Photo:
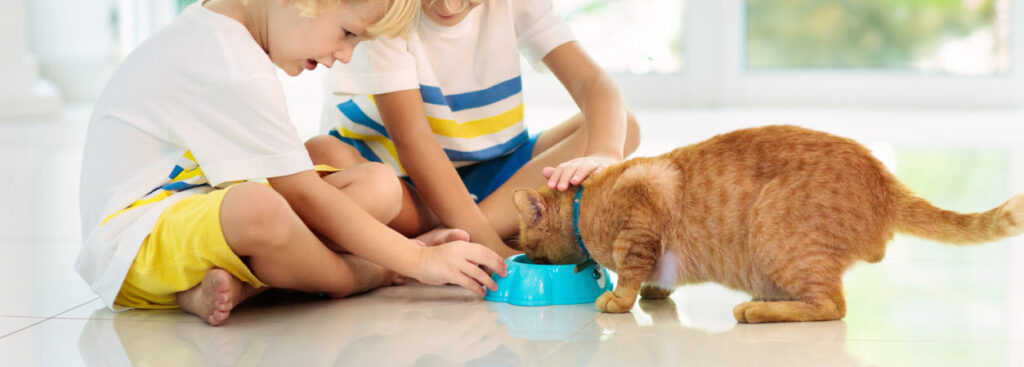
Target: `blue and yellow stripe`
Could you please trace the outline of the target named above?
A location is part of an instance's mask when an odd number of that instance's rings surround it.
[[[444,95],[440,88],[435,86],[420,85],[420,91],[424,102],[437,105],[445,105],[449,106],[452,112],[456,112],[468,109],[476,108],[489,105],[519,93],[523,90],[520,75],[510,79],[483,90],[452,95]]]
[[[522,83],[520,75],[478,91],[449,95],[445,95],[437,86],[419,85],[424,104],[442,106],[453,113],[474,109],[479,109],[468,113],[480,116],[489,105],[491,110],[501,105],[514,107],[483,118],[467,121],[435,116],[428,114],[427,119],[432,131],[438,138],[457,139],[442,141],[442,146],[449,160],[460,162],[469,162],[489,160],[503,155],[513,150],[528,140],[529,136],[522,123],[524,119],[524,106],[521,101]],[[338,104],[337,108],[346,121],[331,130],[329,134],[356,148],[365,159],[376,162],[390,161],[397,163],[396,170],[405,175],[394,144],[387,130],[368,108],[376,108],[372,95],[353,98]],[[390,156],[386,161],[384,155]]]
[[[204,175],[198,163],[190,151],[186,151],[172,170],[168,176],[169,182],[154,189],[141,199],[135,201],[125,208],[104,218],[100,225],[102,225],[117,216],[129,210],[133,209],[160,201],[178,192],[202,186],[209,186],[209,182]]]

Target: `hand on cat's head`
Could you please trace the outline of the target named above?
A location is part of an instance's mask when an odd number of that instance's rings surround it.
[[[545,177],[549,179],[547,187],[551,189],[556,189],[563,192],[567,190],[570,185],[578,185],[583,182],[586,178],[592,174],[597,174],[606,168],[621,161],[621,159],[595,155],[591,155],[573,159],[563,163],[556,167],[546,167],[541,171]]]

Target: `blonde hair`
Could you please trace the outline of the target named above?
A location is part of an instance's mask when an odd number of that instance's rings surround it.
[[[383,18],[366,29],[369,34],[373,36],[405,37],[415,29],[417,19],[419,18],[420,6],[420,0],[387,0],[385,14]]]
[[[370,36],[405,37],[414,29],[420,8],[421,0],[385,0],[385,14],[380,20],[366,29]],[[344,1],[370,1],[368,0],[291,0],[292,4],[300,11],[300,15],[307,16],[315,16],[320,9]]]

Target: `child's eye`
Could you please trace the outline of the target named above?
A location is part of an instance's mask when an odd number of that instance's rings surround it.
[[[355,34],[345,29],[343,29],[343,38],[347,38],[355,36]]]

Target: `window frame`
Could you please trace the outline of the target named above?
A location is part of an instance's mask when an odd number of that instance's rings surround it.
[[[712,107],[717,106],[896,107],[993,108],[1024,108],[1024,4],[1010,5],[1010,65],[1008,73],[991,76],[966,76],[916,73],[911,71],[877,70],[747,70],[746,65],[746,0],[688,0],[684,10],[684,68],[679,73],[638,75],[623,73],[613,73],[629,105],[634,108]],[[526,76],[527,101],[545,105],[573,103],[553,76]]]
[[[1021,66],[1024,55],[1024,6],[1010,6],[1010,69],[1006,74],[989,76],[966,76],[916,73],[905,71],[875,70],[787,70],[753,71],[746,69],[746,0],[719,0],[724,17],[721,31],[727,47],[723,48],[722,93],[719,97],[724,105],[792,105],[898,107],[1024,107],[1024,90],[1021,86],[1024,82]]]

